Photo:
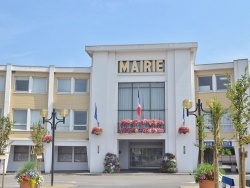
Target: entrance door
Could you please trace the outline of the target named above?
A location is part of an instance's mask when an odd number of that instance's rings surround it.
[[[131,143],[130,146],[130,154],[129,152],[130,158],[130,168],[159,168],[162,160],[163,152],[163,146],[162,142],[149,143],[142,142],[144,143]]]

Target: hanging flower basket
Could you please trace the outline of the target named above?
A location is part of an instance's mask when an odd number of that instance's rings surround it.
[[[52,136],[50,135],[45,135],[44,138],[44,142],[46,143],[50,143],[52,140]]]
[[[183,125],[179,127],[178,132],[180,134],[185,134],[190,132],[190,130],[188,126],[185,126]]]
[[[99,135],[103,133],[103,129],[100,127],[95,126],[95,128],[94,126],[91,132],[92,134]]]

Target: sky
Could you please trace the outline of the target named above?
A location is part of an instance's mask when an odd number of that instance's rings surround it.
[[[233,0],[0,0],[0,65],[12,64],[12,65],[35,66],[46,66],[53,65],[57,67],[87,67],[91,66],[91,59],[85,51],[85,46],[102,45],[137,44],[198,42],[198,47],[195,64],[201,64],[231,62],[237,59],[241,59],[250,58],[250,0],[241,0],[237,1]]]

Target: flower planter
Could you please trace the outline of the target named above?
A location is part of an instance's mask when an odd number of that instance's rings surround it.
[[[179,127],[178,132],[180,134],[185,134],[190,132],[190,130],[188,126],[185,126],[183,125]]]
[[[214,181],[208,180],[200,180],[199,183],[199,188],[215,188],[215,184]]]
[[[44,140],[45,143],[50,143],[52,140],[52,135],[45,135]]]
[[[103,133],[103,129],[100,127],[95,126],[95,128],[94,126],[91,132],[93,134],[97,135],[101,135]]]
[[[37,188],[36,181],[37,180],[29,180],[31,181],[26,181],[20,182],[20,188]]]

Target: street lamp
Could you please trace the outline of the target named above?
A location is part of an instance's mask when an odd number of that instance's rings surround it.
[[[193,115],[197,117],[196,118],[200,117],[202,111],[206,113],[211,113],[211,111],[207,111],[202,108],[202,103],[201,103],[199,98],[197,104],[196,102],[196,107],[194,111],[189,111],[189,110],[192,106],[192,101],[188,99],[185,99],[183,102],[183,108],[187,110],[187,118],[189,115]],[[202,132],[203,134],[204,129],[203,129],[200,127],[198,127],[199,143],[199,153],[198,158],[199,164],[204,161],[203,160],[202,156],[203,154],[203,149],[204,141],[201,136]],[[194,113],[197,111],[198,116]]]
[[[51,116],[49,119],[46,119],[44,118],[48,116],[48,110],[44,109],[43,108],[40,112],[40,114],[43,119],[43,125],[46,121],[47,122],[51,124],[51,128],[53,132],[52,133],[52,156],[51,173],[51,186],[53,186],[54,169],[54,143],[55,135],[56,125],[60,122],[65,123],[65,118],[68,114],[68,111],[65,109],[61,110],[60,112],[60,116],[64,118],[62,119],[57,118],[55,109],[54,108]],[[52,122],[49,121],[53,120],[52,121]],[[57,123],[56,121],[57,119]]]

